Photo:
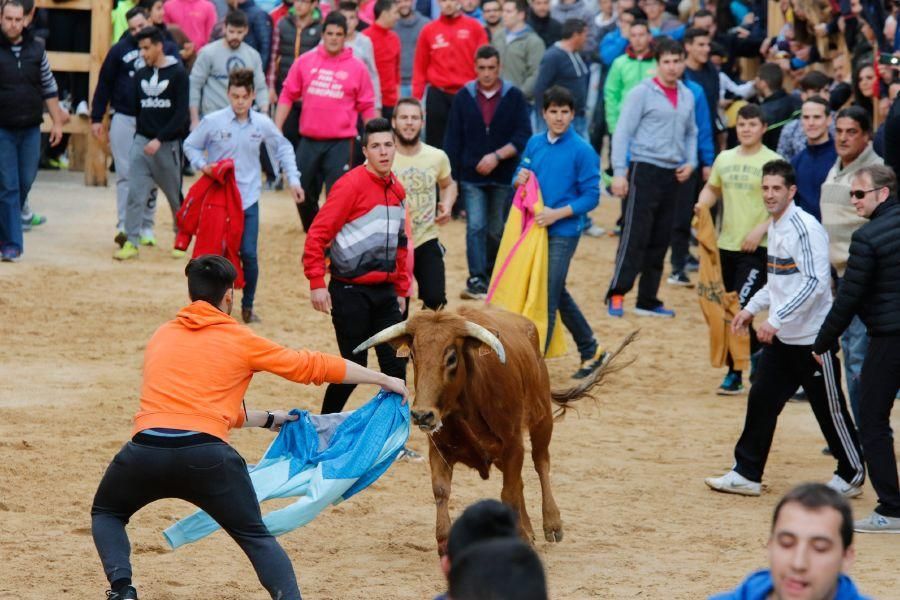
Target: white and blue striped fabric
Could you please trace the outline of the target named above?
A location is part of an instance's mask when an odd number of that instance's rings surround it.
[[[306,411],[292,410],[300,418],[285,424],[260,461],[248,471],[259,502],[276,498],[299,497],[297,501],[288,506],[265,515],[262,520],[273,535],[280,535],[304,525],[312,520],[327,506],[348,499],[374,482],[390,467],[409,437],[409,407],[399,395],[383,391],[356,411],[327,415],[313,415]],[[200,511],[180,520],[162,533],[173,549],[198,540],[216,531],[220,527],[206,512]]]

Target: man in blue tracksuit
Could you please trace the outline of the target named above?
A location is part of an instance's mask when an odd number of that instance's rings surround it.
[[[109,143],[116,170],[117,219],[116,241],[121,247],[127,239],[125,232],[125,210],[127,203],[129,183],[129,154],[136,129],[134,73],[144,66],[134,35],[151,24],[145,8],[135,7],[126,12],[128,29],[109,51],[102,65],[91,105],[92,134],[102,141],[106,134],[103,121],[108,104],[114,112],[109,127]],[[156,193],[155,189],[151,194],[145,207],[141,227],[142,236],[148,240],[153,231]],[[165,55],[179,58],[178,47],[170,40],[165,40],[163,47]]]
[[[460,295],[465,299],[483,299],[486,294],[502,233],[512,191],[510,185],[517,163],[516,157],[522,153],[531,133],[528,104],[521,90],[500,78],[501,63],[498,49],[486,45],[478,49],[475,58],[477,79],[468,83],[454,96],[448,119],[443,148],[449,158],[454,179],[459,180],[460,192],[467,212],[466,233],[466,251],[469,274],[466,287]]]
[[[716,155],[715,151],[714,132],[706,98],[702,85],[684,78],[683,81],[693,95],[695,103],[695,119],[698,133],[697,144],[699,169],[693,171],[688,179],[679,185],[677,193],[674,226],[672,234],[670,260],[672,272],[668,280],[669,285],[690,286],[691,282],[685,271],[689,255],[691,224],[693,217],[693,208],[696,203],[702,183],[707,179]]]
[[[641,276],[635,312],[642,316],[674,317],[674,312],[666,308],[657,296],[662,275],[664,259],[671,240],[676,203],[670,192],[690,178],[697,165],[697,131],[694,96],[680,79],[683,73],[685,52],[681,43],[667,38],[660,38],[656,43],[657,76],[642,81],[627,94],[615,130],[612,146],[613,194],[626,200],[626,212],[612,279],[606,295],[609,315],[620,318],[624,313],[624,297],[633,287],[637,276]]]
[[[526,147],[514,183],[516,187],[524,185],[533,174],[537,177],[542,193],[544,208],[535,218],[536,225],[548,228],[549,244],[548,279],[548,326],[546,338],[548,346],[551,339],[557,310],[576,343],[582,362],[581,368],[574,374],[573,378],[584,378],[601,366],[606,354],[598,343],[589,324],[565,286],[566,275],[589,213],[599,204],[599,157],[590,145],[573,130],[572,123],[575,117],[575,101],[571,92],[561,86],[554,86],[545,91],[542,97],[544,118],[549,131],[532,136]]]
[[[713,595],[709,600],[759,600],[795,598],[806,598],[810,600],[867,600],[859,592],[851,579],[842,572],[850,568],[855,559],[852,512],[848,501],[837,492],[824,484],[808,483],[797,486],[786,494],[775,508],[768,545],[770,568],[752,573],[732,592]]]

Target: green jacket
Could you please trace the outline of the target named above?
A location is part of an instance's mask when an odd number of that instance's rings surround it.
[[[128,30],[126,15],[129,10],[137,5],[137,2],[133,0],[120,0],[115,8],[111,12],[112,29],[113,27],[111,42],[114,44],[119,40],[124,32]]]
[[[545,51],[545,47],[543,41],[533,30],[530,26],[526,26],[523,30],[518,33],[508,42],[505,28],[494,33],[491,43],[500,53],[501,77],[520,89],[529,102],[533,102],[533,92],[541,61]]]
[[[656,75],[656,61],[652,56],[642,59],[631,57],[629,48],[627,52],[615,59],[611,65],[604,86],[604,102],[607,125],[610,136],[614,133],[617,122],[621,113],[622,104],[626,96],[640,81]]]

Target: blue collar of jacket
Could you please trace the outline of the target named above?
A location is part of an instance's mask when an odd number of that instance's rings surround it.
[[[711,596],[711,600],[765,600],[774,588],[771,572],[767,569],[755,572],[748,576],[734,592]],[[852,580],[843,573],[839,575],[838,584],[834,600],[867,600],[867,597],[860,594]]]
[[[553,146],[564,143],[570,140],[574,134],[573,129],[574,123],[572,123],[561,136],[551,141],[549,129],[546,133],[544,139],[548,145]]]
[[[475,99],[478,90],[477,85],[477,80],[473,80],[464,85],[464,87],[468,92],[473,99]],[[513,86],[512,84],[505,80],[501,80],[501,88],[500,93],[502,99],[507,93]]]

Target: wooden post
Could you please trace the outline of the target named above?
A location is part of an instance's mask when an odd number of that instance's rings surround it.
[[[56,71],[83,72],[89,75],[89,102],[96,87],[102,63],[111,45],[111,20],[112,0],[35,0],[36,7],[51,10],[76,10],[89,11],[91,15],[91,36],[90,53],[58,52],[48,52],[48,59],[52,69]],[[70,134],[70,170],[85,170],[85,184],[91,186],[107,186],[107,152],[105,145],[96,140],[90,133],[90,123],[88,119],[73,115],[69,122],[63,128],[63,132]],[[49,117],[45,115],[42,131],[49,131],[51,123]]]

